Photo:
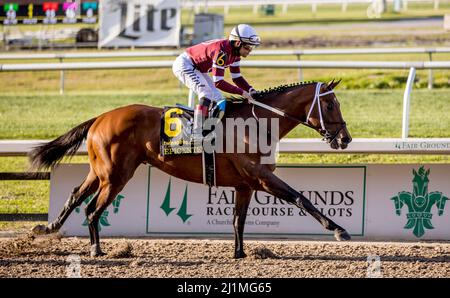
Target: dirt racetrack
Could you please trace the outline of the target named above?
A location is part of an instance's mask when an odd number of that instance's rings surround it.
[[[89,240],[85,238],[49,236],[37,238],[26,235],[10,238],[0,238],[0,277],[65,277],[73,271],[74,262],[79,262],[77,274],[82,277],[223,277],[259,277],[263,278],[280,277],[368,277],[413,277],[450,277],[450,242],[410,242],[406,243],[380,242],[363,242],[307,241],[277,240],[266,241],[246,239],[245,243],[247,258],[238,260],[232,258],[234,241],[230,239],[213,240],[209,239],[194,240],[190,239],[102,239],[102,248],[108,255],[95,259],[89,257]]]

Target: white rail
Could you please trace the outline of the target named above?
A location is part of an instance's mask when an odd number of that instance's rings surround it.
[[[411,138],[407,139],[395,138],[385,138],[381,139],[369,138],[361,138],[353,139],[346,150],[337,150],[331,149],[329,145],[324,142],[320,139],[306,139],[289,138],[280,140],[279,147],[279,153],[332,153],[355,154],[450,154],[450,138]],[[23,156],[30,152],[32,148],[50,140],[0,140],[0,156]],[[87,155],[87,150],[84,142],[76,154]]]
[[[355,49],[351,48],[324,49],[301,49],[279,50],[256,50],[252,52],[251,56],[292,56],[315,55],[343,55],[366,54],[425,54],[446,53],[450,53],[450,47],[432,47],[428,48],[361,48]],[[180,54],[183,50],[176,50],[172,51],[128,51],[77,53],[53,53],[31,54],[0,54],[0,60],[17,60],[48,59],[87,59],[110,58],[129,58],[152,57],[174,57]]]
[[[182,51],[118,51],[116,52],[100,52],[78,53],[52,53],[30,54],[0,54],[0,60],[16,60],[47,59],[87,59],[110,58],[124,58],[147,57],[158,57],[175,56],[179,55]],[[449,50],[450,53],[450,47]]]
[[[429,62],[433,60],[433,54],[442,53],[450,53],[450,47],[433,47],[429,48],[381,48],[339,49],[307,49],[275,50],[257,50],[252,52],[252,56],[296,56],[299,61],[303,55],[353,55],[376,54],[427,54],[429,58]],[[157,57],[174,57],[180,54],[182,50],[175,51],[128,51],[108,52],[86,53],[54,53],[32,54],[0,54],[0,60],[29,60],[58,59],[61,64],[66,59],[83,59],[116,58],[134,58]],[[433,88],[433,71],[429,68],[428,90]],[[64,86],[64,70],[61,70],[60,83],[62,93]],[[302,72],[299,68],[298,73],[299,81],[303,80]]]
[[[241,66],[249,68],[291,68],[295,69],[300,68],[335,68],[340,69],[344,68],[363,69],[369,68],[374,69],[408,69],[412,68],[419,69],[450,69],[450,61],[415,61],[411,62],[397,61],[305,61],[280,60],[272,61],[266,61],[249,60],[241,62]],[[173,60],[163,60],[159,61],[121,61],[99,62],[46,63],[3,64],[0,64],[0,71],[20,71],[73,70],[88,70],[111,69],[126,69],[149,68],[167,68],[172,67]]]

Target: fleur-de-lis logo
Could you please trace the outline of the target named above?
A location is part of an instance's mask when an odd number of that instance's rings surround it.
[[[99,225],[98,227],[99,231],[101,231],[101,227],[104,226],[110,226],[110,224],[108,221],[109,211],[105,210],[100,217],[99,221]],[[113,214],[117,214],[119,211],[121,201],[125,198],[123,195],[118,194],[112,203],[113,209]],[[86,206],[89,202],[93,198],[94,194],[92,194],[83,201]],[[82,224],[83,226],[87,226],[88,222],[86,218]],[[75,211],[80,214],[80,207],[76,207]]]
[[[408,208],[408,212],[406,215],[408,221],[404,227],[404,229],[413,229],[413,234],[420,239],[425,233],[425,229],[435,229],[431,223],[432,216],[431,209],[435,204],[437,208],[439,216],[443,215],[446,202],[449,199],[443,195],[442,192],[436,191],[428,193],[428,187],[430,170],[425,171],[423,166],[417,171],[413,170],[414,177],[412,181],[413,183],[413,191],[412,193],[404,191],[400,192],[395,196],[391,198],[395,205],[397,215],[401,216],[401,209],[405,204]]]

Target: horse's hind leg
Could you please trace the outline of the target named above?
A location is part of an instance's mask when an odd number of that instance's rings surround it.
[[[100,242],[99,231],[98,226],[100,218],[105,210],[112,202],[123,188],[128,180],[120,183],[115,184],[110,182],[105,182],[100,186],[100,190],[97,196],[90,202],[86,208],[86,212],[88,223],[91,242],[91,248],[90,253],[91,257],[94,257],[104,255],[100,247]]]
[[[115,151],[111,158],[104,153],[102,163],[96,164],[96,171],[100,180],[100,186],[99,191],[94,199],[90,202],[86,208],[86,213],[91,241],[91,251],[90,253],[92,257],[103,255],[100,246],[100,240],[98,227],[99,221],[104,211],[112,202],[132,177],[136,169],[140,163],[136,155],[129,154],[128,147],[126,147],[123,152]],[[120,158],[120,162],[113,162]]]
[[[101,193],[101,187],[95,194],[92,198],[88,203],[85,209],[85,214],[87,219],[88,219],[90,214],[95,211],[98,199]],[[94,234],[95,236],[95,231],[92,226],[88,224],[90,239],[91,246],[95,243],[95,239]],[[99,254],[104,254],[100,252]]]
[[[72,192],[59,215],[54,221],[46,226],[42,225],[35,226],[31,231],[35,234],[47,234],[57,232],[61,227],[64,223],[73,210],[77,207],[88,197],[98,189],[99,181],[97,176],[93,170],[91,169],[88,175],[81,185],[74,188]]]

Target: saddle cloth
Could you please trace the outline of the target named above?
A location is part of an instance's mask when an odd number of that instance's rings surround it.
[[[160,144],[160,148],[161,156],[167,156],[195,154],[202,154],[203,182],[211,187],[216,185],[215,180],[215,152],[209,153],[204,151],[201,142],[192,143],[190,137],[192,132],[194,109],[178,104],[175,106],[168,106],[164,107],[161,119]],[[206,131],[204,135],[211,133],[208,137],[214,137],[213,133]]]
[[[160,144],[160,151],[162,156],[192,154],[198,154],[203,152],[201,144],[197,144],[191,143],[190,137],[192,132],[193,122],[193,116],[194,112],[192,108],[178,104],[175,106],[168,106],[164,107],[161,119]]]

